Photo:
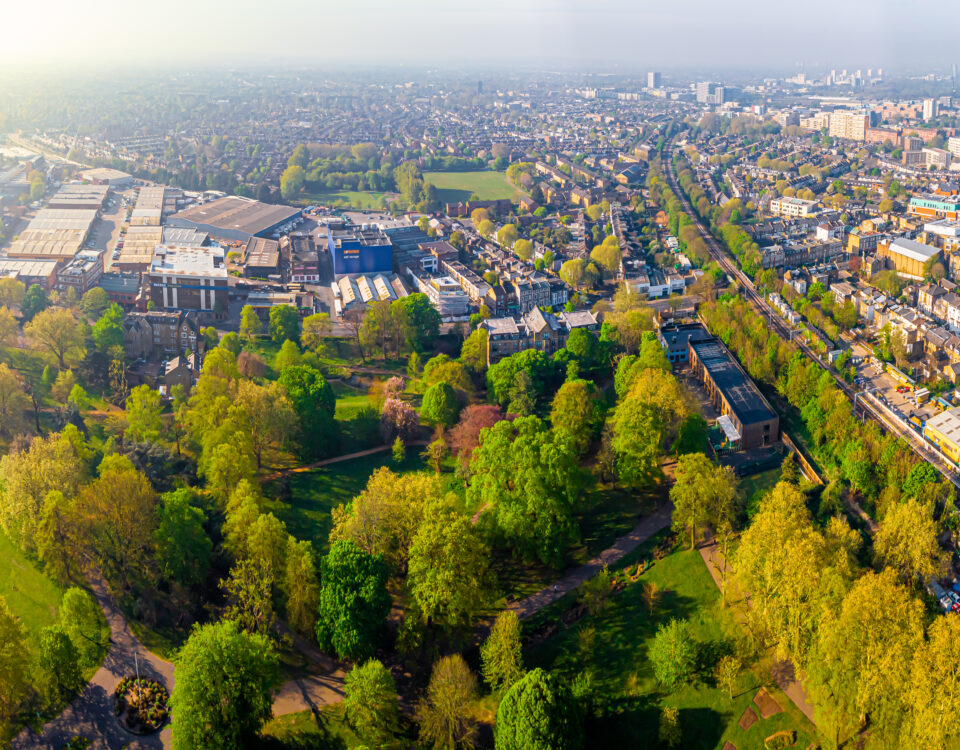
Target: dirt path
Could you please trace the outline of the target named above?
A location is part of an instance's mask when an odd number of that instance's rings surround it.
[[[792,663],[787,660],[778,660],[774,658],[769,666],[769,670],[774,680],[780,688],[804,715],[816,726],[813,706],[801,682],[796,676]],[[724,560],[715,541],[711,540],[705,544],[699,550],[711,576],[718,588],[721,588],[720,571],[729,574],[731,569],[728,562]]]

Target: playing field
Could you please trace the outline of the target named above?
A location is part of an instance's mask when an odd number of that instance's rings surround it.
[[[491,171],[468,171],[464,172],[423,172],[424,181],[436,185],[439,200],[446,203],[451,202],[468,201],[475,193],[481,200],[510,199],[521,194],[513,185],[508,182],[504,173]]]
[[[296,202],[303,205],[318,205],[333,206],[337,205],[349,207],[374,209],[381,207],[381,201],[385,196],[388,203],[396,198],[396,194],[366,191],[340,191],[329,193],[314,193],[302,195]]]

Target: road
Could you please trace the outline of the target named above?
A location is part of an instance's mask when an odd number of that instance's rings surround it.
[[[803,353],[825,371],[830,373],[839,389],[853,402],[858,393],[820,358],[817,354],[801,337],[793,338],[790,327],[768,303],[762,294],[757,291],[749,277],[739,269],[704,225],[699,221],[686,196],[678,184],[672,158],[673,140],[664,149],[665,174],[669,185],[694,223],[705,242],[711,256],[727,274],[738,281],[744,297],[782,338],[793,341]],[[880,424],[882,428],[900,437],[924,460],[930,463],[956,486],[960,488],[960,479],[951,467],[918,435],[892,414],[886,414],[879,401],[869,398],[855,400],[858,406],[862,406],[864,414]]]

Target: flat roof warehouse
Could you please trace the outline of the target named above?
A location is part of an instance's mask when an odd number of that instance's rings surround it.
[[[689,346],[695,350],[698,358],[724,396],[742,424],[753,423],[771,419],[776,416],[765,401],[754,383],[750,381],[716,340],[709,340],[698,342],[690,342]]]
[[[170,217],[167,223],[171,226],[190,226],[206,231],[215,236],[222,236],[232,239],[244,239],[265,234],[282,224],[290,221],[301,214],[301,210],[289,206],[265,204],[255,200],[234,196],[229,196],[200,205],[192,206]]]

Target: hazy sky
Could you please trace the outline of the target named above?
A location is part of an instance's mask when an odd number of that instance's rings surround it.
[[[883,67],[893,70],[948,66],[960,52],[955,50],[956,24],[948,3],[925,0],[803,0],[786,3],[775,0],[585,0],[483,0],[474,3],[457,0],[87,0],[1,0],[0,5],[0,63],[63,66],[109,63],[251,65],[267,62],[311,62],[340,65],[425,64],[435,68],[518,64],[527,67],[637,70],[712,67],[792,68],[803,62],[808,67]]]

